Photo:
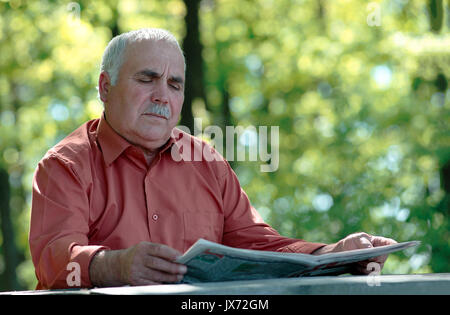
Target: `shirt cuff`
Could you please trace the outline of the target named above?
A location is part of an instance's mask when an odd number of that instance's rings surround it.
[[[280,249],[280,252],[295,253],[311,254],[315,251],[322,247],[326,246],[328,244],[322,243],[313,243],[305,241],[299,241],[294,243],[293,243]]]
[[[99,251],[104,250],[108,250],[111,248],[104,246],[91,245],[83,246],[77,245],[77,243],[72,243],[70,247],[70,261],[71,265],[68,265],[68,274],[66,279],[68,286],[79,287],[91,287],[93,286],[90,279],[89,270],[90,263],[92,259]]]

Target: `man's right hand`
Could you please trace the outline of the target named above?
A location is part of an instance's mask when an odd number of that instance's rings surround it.
[[[127,249],[119,250],[115,250],[101,251],[95,255],[91,262],[89,270],[91,282],[94,286],[100,286],[147,285],[178,282],[182,279],[187,270],[186,266],[175,262],[176,258],[182,254],[178,251],[165,245],[147,242],[142,242]]]

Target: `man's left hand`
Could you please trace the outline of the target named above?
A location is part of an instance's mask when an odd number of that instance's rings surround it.
[[[388,245],[398,243],[392,239],[379,236],[373,236],[363,232],[351,234],[336,243],[324,246],[311,254],[315,255],[319,255],[327,253],[338,252],[358,249],[375,247],[380,246]],[[368,269],[368,264],[372,262],[378,263],[380,267],[379,270],[382,269],[387,258],[387,254],[382,256],[374,257],[374,258],[356,263],[354,273],[357,274],[369,274],[372,270]]]

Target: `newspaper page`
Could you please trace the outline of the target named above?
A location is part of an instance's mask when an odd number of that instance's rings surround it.
[[[184,264],[188,267],[188,271],[183,280],[184,283],[208,282],[239,280],[249,280],[301,276],[338,274],[345,273],[348,269],[348,264],[387,254],[413,246],[417,246],[420,242],[416,241],[407,242],[378,247],[326,254],[317,256],[313,255],[294,253],[284,253],[265,251],[234,248],[208,241],[200,238],[177,262]]]

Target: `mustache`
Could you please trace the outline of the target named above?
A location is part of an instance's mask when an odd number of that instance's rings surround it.
[[[162,105],[154,103],[151,103],[150,107],[143,113],[146,114],[156,114],[164,117],[167,119],[169,119],[171,115],[171,112],[169,107]]]

